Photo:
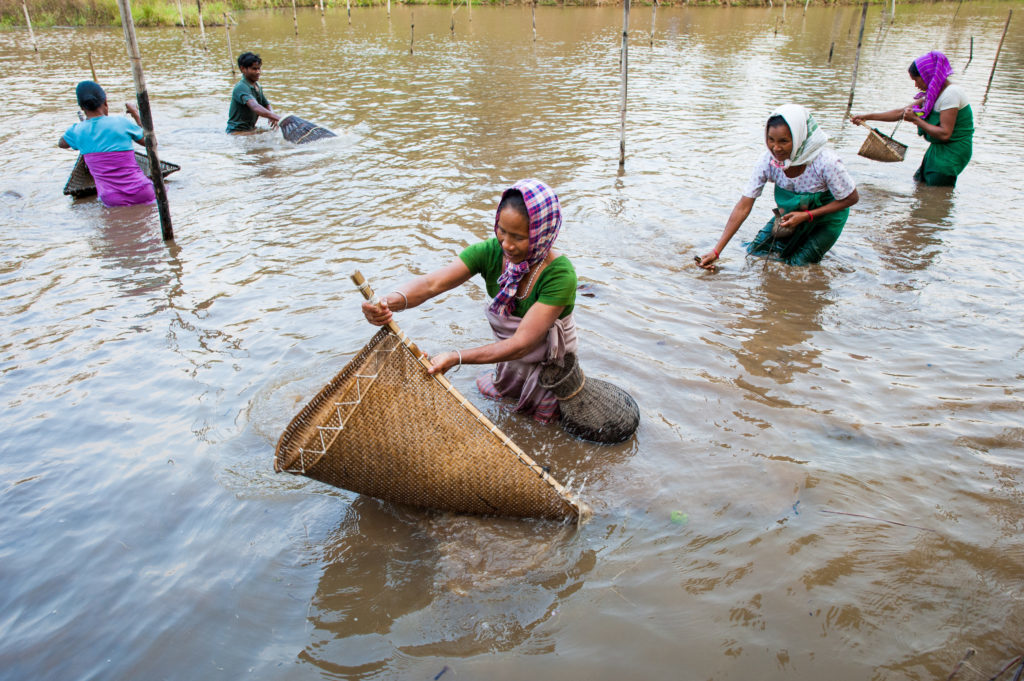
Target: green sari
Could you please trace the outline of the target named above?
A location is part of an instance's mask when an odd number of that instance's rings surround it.
[[[813,221],[801,223],[788,238],[774,239],[771,233],[775,218],[770,219],[747,246],[748,254],[763,255],[777,254],[779,259],[791,265],[805,265],[819,262],[838,239],[849,216],[849,207],[833,213],[815,217]],[[829,190],[807,193],[796,193],[776,186],[774,192],[775,202],[784,214],[795,211],[813,210],[836,200]]]
[[[968,104],[959,110],[952,134],[949,140],[944,142],[935,139],[925,132],[922,128],[918,128],[918,133],[931,143],[925,154],[920,167],[915,173],[914,179],[932,186],[954,186],[958,175],[964,170],[972,155],[974,125],[972,107]],[[940,112],[934,109],[924,120],[928,123],[936,126],[940,125]]]

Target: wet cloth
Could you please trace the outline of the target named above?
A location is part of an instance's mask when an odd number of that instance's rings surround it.
[[[565,308],[560,316],[564,318],[570,315],[574,309],[577,281],[576,273],[569,259],[562,254],[550,262],[539,275],[531,288],[523,299],[514,298],[515,304],[513,315],[523,317],[532,305],[537,302]],[[494,297],[499,291],[499,278],[504,269],[503,265],[504,255],[499,242],[495,237],[484,241],[473,244],[462,251],[459,256],[473,274],[481,274],[484,280],[488,296]]]
[[[520,263],[507,262],[497,282],[498,288],[490,307],[495,313],[508,315],[512,314],[516,306],[515,295],[520,282],[528,273],[531,268],[543,262],[558,236],[561,224],[560,204],[557,195],[547,184],[535,179],[518,180],[518,182],[503,192],[502,199],[512,191],[518,191],[523,197],[529,216],[529,248],[527,257]],[[494,230],[496,237],[498,233],[498,222],[501,210],[499,201],[499,208],[496,212]]]
[[[793,150],[789,158],[782,163],[782,168],[804,165],[812,161],[825,147],[828,141],[828,136],[818,125],[812,114],[804,107],[794,104],[787,104],[776,108],[769,116],[782,116],[790,129],[793,143]]]
[[[960,87],[950,83],[942,93],[936,102],[934,109],[924,118],[927,123],[938,126],[940,122],[941,111],[956,107],[958,111],[957,117],[950,139],[944,142],[935,139],[926,133],[922,128],[918,128],[918,133],[931,143],[925,154],[921,164],[914,176],[916,180],[932,186],[954,186],[958,176],[966,167],[972,156],[974,126],[972,109]]]
[[[117,116],[93,116],[70,126],[62,137],[70,147],[83,153],[86,164],[95,181],[99,198],[106,206],[136,205],[155,202],[155,192],[151,181],[142,171],[135,159],[133,140],[141,140],[144,134],[143,129],[128,118]]]
[[[933,51],[915,59],[914,63],[921,77],[927,85],[926,91],[918,94],[918,98],[924,97],[923,103],[914,106],[913,110],[926,117],[931,114],[948,77],[952,74],[953,70],[947,58],[942,52]]]
[[[539,376],[544,366],[552,363],[561,366],[567,353],[577,351],[578,342],[574,316],[570,315],[557,320],[543,340],[525,356],[516,360],[498,363],[493,370],[481,374],[477,379],[477,386],[482,394],[492,399],[512,398],[517,400],[515,411],[532,415],[538,421],[546,423],[556,420],[559,416],[558,402],[554,393],[539,386]],[[487,318],[498,341],[512,337],[522,321],[522,317],[498,315],[488,308]]]
[[[270,109],[270,103],[264,94],[261,86],[257,83],[252,83],[243,77],[234,87],[229,108],[229,116],[226,129],[228,133],[248,131],[255,129],[259,116],[246,103],[253,98],[260,106]]]
[[[849,207],[833,213],[816,217],[813,221],[800,223],[790,237],[774,239],[771,234],[774,223],[774,218],[768,221],[748,245],[748,253],[769,255],[774,254],[787,264],[799,266],[820,262],[827,251],[832,247],[839,237],[849,216]],[[797,193],[783,188],[776,184],[774,195],[776,203],[783,213],[811,210],[828,204],[835,200],[834,195],[828,190],[816,192]]]

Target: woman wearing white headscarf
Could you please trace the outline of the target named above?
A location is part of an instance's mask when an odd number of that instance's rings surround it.
[[[747,251],[752,254],[774,254],[787,264],[802,265],[819,262],[837,240],[849,216],[849,208],[859,200],[855,184],[839,158],[827,145],[828,137],[808,111],[802,106],[789,104],[777,108],[767,120],[765,135],[767,150],[758,163],[740,199],[732,210],[719,241],[714,248],[700,259],[699,266],[711,270],[725,247],[749,215],[766,182],[775,183],[774,198],[781,214],[780,223],[773,236],[774,218],[768,221],[748,246]]]

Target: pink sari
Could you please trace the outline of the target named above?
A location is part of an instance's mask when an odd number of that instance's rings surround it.
[[[84,155],[86,164],[95,182],[99,198],[106,206],[124,206],[151,203],[155,201],[155,193],[152,182],[143,172],[136,161],[134,150],[125,151],[95,152]]]
[[[518,400],[514,411],[530,414],[538,421],[545,423],[557,420],[560,414],[556,397],[552,392],[541,387],[538,381],[541,370],[547,363],[561,366],[566,353],[577,351],[577,336],[574,315],[570,315],[556,321],[549,331],[547,337],[526,355],[518,360],[498,363],[493,372],[487,372],[477,377],[477,387],[483,395],[492,399],[512,398]],[[523,318],[512,316],[500,316],[488,309],[487,318],[498,341],[512,337]]]

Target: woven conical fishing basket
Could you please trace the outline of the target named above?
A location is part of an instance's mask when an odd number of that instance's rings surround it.
[[[396,503],[461,513],[581,521],[590,511],[520,449],[441,376],[428,375],[412,342],[385,327],[353,358],[287,426],[276,449],[275,470],[301,474],[344,489]]]
[[[327,129],[293,115],[289,115],[280,120],[279,127],[285,140],[297,144],[303,144],[325,138],[336,137],[335,133]]]
[[[76,198],[92,195],[97,193],[95,181],[84,160],[84,156],[80,154],[64,188],[63,194],[72,196]],[[147,177],[151,177],[149,160],[147,155],[136,151],[135,156],[136,161]],[[181,169],[179,165],[160,160],[160,164],[162,176],[166,176]]]
[[[884,162],[896,162],[903,161],[908,147],[873,127],[858,152],[858,154],[869,159]]]
[[[538,380],[540,386],[553,392],[559,401],[563,429],[569,434],[582,439],[605,444],[619,443],[629,438],[638,429],[640,415],[637,403],[627,392],[609,382],[585,377],[574,353],[567,353],[562,366],[551,364],[543,369]]]

